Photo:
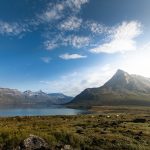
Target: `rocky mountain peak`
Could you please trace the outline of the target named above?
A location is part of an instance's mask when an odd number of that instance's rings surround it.
[[[70,105],[86,106],[107,105],[150,105],[150,79],[137,75],[128,74],[128,73],[122,70],[118,69],[116,73],[113,75],[111,79],[106,82],[103,86],[96,88],[90,88],[86,89],[74,98]]]
[[[126,78],[130,76],[128,73],[120,69],[116,70],[118,71],[113,75],[113,78],[117,78],[126,80]]]
[[[130,75],[126,72],[120,69],[117,70],[117,71],[109,81],[104,84],[104,87],[109,87],[113,89],[118,89],[127,88],[127,87],[130,83],[132,80],[132,76]]]

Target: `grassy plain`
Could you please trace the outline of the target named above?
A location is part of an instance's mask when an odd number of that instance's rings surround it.
[[[134,150],[150,150],[150,107],[128,107],[94,107],[90,110],[99,113],[88,114],[90,115],[65,116],[51,116],[39,117],[41,116],[33,117],[20,117],[0,118],[0,150],[12,150],[18,149],[19,144],[26,138],[31,134],[39,136],[43,138],[48,142],[51,149],[59,149],[58,146],[66,144],[71,145],[72,149],[81,150],[79,149],[88,150]]]

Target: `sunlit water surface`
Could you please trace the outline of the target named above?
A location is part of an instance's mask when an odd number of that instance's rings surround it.
[[[74,109],[56,106],[52,107],[46,108],[10,108],[0,109],[0,117],[5,117],[20,116],[44,116],[53,115],[51,116],[58,115],[72,115],[85,114],[89,112],[86,110]]]

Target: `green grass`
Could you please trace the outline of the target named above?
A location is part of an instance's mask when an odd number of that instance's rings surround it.
[[[104,149],[112,149],[119,150],[123,149],[132,150],[149,150],[150,146],[150,115],[139,115],[121,114],[117,117],[115,113],[111,114],[109,119],[106,115],[93,115],[67,116],[43,117],[20,117],[4,118],[0,118],[0,149],[13,149],[17,148],[20,143],[31,134],[39,136],[45,139],[53,149],[60,143],[64,144],[68,144],[77,149],[85,149],[89,150]],[[143,123],[135,123],[132,121],[136,118],[145,118],[147,122]]]

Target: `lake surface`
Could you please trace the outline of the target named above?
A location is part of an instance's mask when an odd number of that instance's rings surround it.
[[[0,109],[0,117],[6,117],[21,116],[42,116],[53,115],[51,116],[58,115],[71,115],[86,114],[87,112],[86,110],[72,109],[68,108],[58,107],[54,106],[56,107],[44,108],[18,108]]]

